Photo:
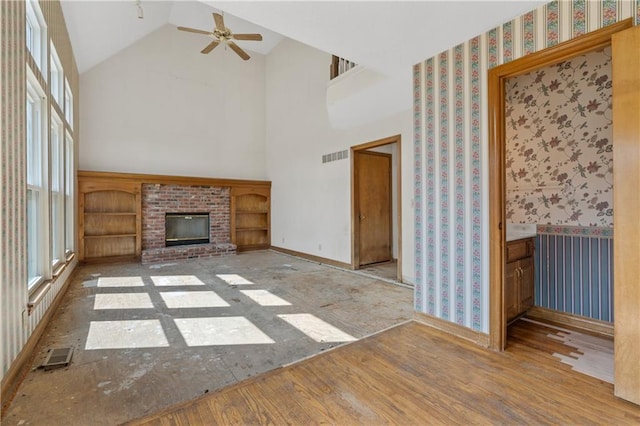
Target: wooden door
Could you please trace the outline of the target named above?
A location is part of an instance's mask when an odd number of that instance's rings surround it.
[[[359,255],[359,266],[388,261],[392,261],[391,182],[391,155],[382,153],[363,151],[357,151],[354,156],[355,178],[357,197],[356,220],[359,224],[359,239],[358,243]]]
[[[615,395],[640,405],[640,323],[638,311],[640,304],[640,252],[638,248],[640,240],[640,222],[638,218],[640,209],[640,25],[613,35],[612,40],[613,113],[614,209],[614,300],[615,322]]]

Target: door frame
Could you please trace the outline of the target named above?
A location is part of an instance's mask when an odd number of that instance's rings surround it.
[[[505,79],[520,75],[611,45],[611,35],[633,26],[633,19],[630,18],[619,22],[507,63],[490,69],[488,73],[489,160],[489,247],[490,251],[489,268],[490,313],[489,336],[489,348],[501,351],[505,349],[507,338],[507,326],[504,311],[504,280],[506,231],[505,210],[506,197],[505,178],[505,119],[504,115],[505,99]]]
[[[396,143],[396,157],[397,183],[396,188],[391,187],[393,197],[394,190],[397,203],[397,235],[393,235],[393,227],[392,230],[392,240],[397,241],[397,266],[396,277],[397,281],[402,282],[402,201],[401,192],[402,184],[401,161],[401,136],[400,134],[350,147],[351,155],[351,251],[351,266],[354,270],[359,269],[360,261],[359,245],[360,231],[360,224],[358,219],[359,201],[359,188],[356,182],[356,167],[355,156],[356,152],[391,144]]]

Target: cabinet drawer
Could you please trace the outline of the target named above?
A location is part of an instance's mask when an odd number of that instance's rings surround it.
[[[508,242],[506,248],[506,259],[507,263],[520,259],[528,257],[533,255],[534,249],[533,238],[524,239]]]

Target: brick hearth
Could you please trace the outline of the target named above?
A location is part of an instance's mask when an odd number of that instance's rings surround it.
[[[230,226],[230,189],[225,187],[168,185],[160,184],[143,184],[142,189],[142,263],[150,263],[183,259],[200,258],[232,254],[236,254],[236,246],[231,243]],[[180,246],[165,247],[165,213],[195,213],[197,212],[208,212],[210,217],[210,243]]]

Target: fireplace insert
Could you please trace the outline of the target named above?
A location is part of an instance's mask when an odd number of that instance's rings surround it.
[[[210,242],[209,236],[210,234],[209,213],[166,213],[165,220],[165,245],[170,246],[196,244],[204,244]]]

